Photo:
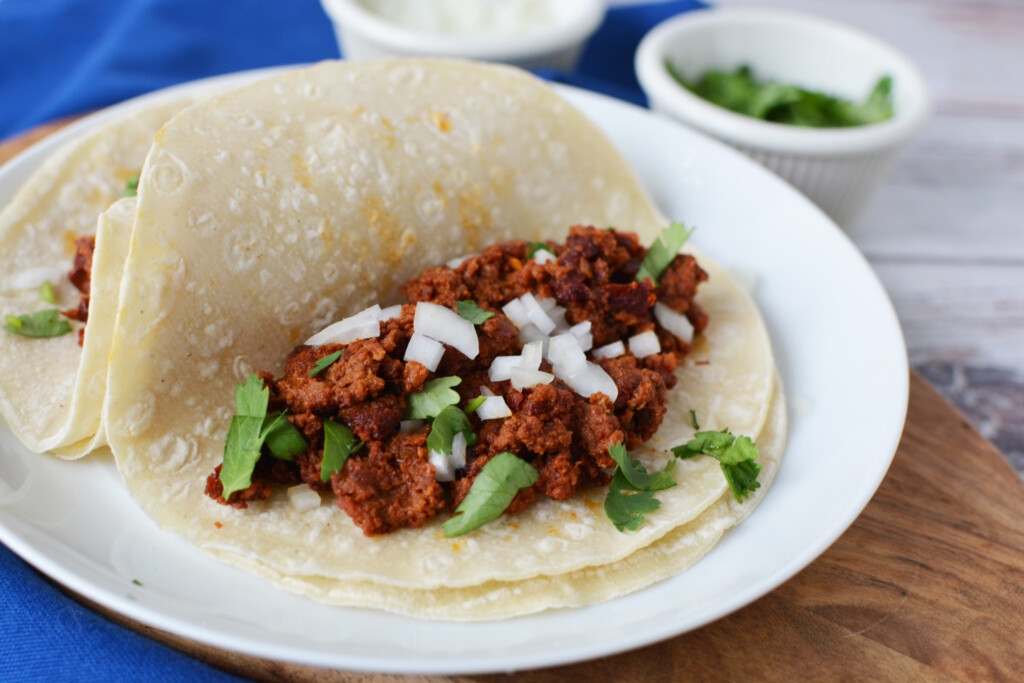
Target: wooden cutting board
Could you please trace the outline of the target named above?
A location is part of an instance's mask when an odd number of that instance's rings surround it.
[[[809,567],[769,595],[702,629],[635,651],[585,663],[515,674],[515,681],[579,681],[773,680],[784,681],[825,680],[1018,680],[1024,677],[1024,485],[1002,456],[965,419],[919,376],[912,373],[907,424],[891,469],[869,505],[848,531]],[[110,619],[224,670],[255,679],[327,681],[500,681],[507,675],[405,677],[322,670],[245,656],[200,644],[142,625],[74,596]],[[0,163],[67,123],[58,121],[0,145]]]

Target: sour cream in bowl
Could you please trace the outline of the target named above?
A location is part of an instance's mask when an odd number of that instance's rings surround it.
[[[601,23],[605,12],[604,0],[322,0],[323,7],[332,20],[344,58],[356,60],[401,56],[440,56],[507,63],[530,69],[545,68],[570,69],[574,67],[587,40]]]

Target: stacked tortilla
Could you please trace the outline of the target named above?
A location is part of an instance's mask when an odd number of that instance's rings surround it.
[[[754,305],[722,270],[700,257],[711,276],[698,297],[712,322],[682,367],[662,428],[637,454],[650,469],[666,462],[665,449],[686,442],[694,432],[688,413],[695,410],[704,429],[728,429],[755,438],[761,447],[762,487],[741,505],[733,499],[716,461],[703,457],[676,464],[677,486],[659,493],[661,506],[639,531],[621,533],[604,517],[602,489],[562,502],[547,499],[458,539],[445,539],[438,520],[424,527],[368,539],[329,498],[317,509],[299,513],[281,493],[241,511],[218,505],[203,495],[206,476],[221,459],[236,384],[256,369],[279,372],[290,348],[332,321],[371,305],[397,302],[399,285],[422,270],[496,242],[515,238],[562,240],[571,224],[611,225],[653,240],[664,223],[625,161],[597,128],[546,86],[516,69],[440,61],[401,61],[355,64],[325,63],[202,100],[166,124],[145,159],[136,205],[112,208],[104,221],[132,227],[129,254],[92,277],[119,281],[116,315],[103,347],[111,361],[104,369],[82,363],[78,373],[105,377],[104,430],[132,496],[163,528],[180,533],[213,555],[268,577],[287,588],[331,603],[377,607],[428,618],[467,619],[495,618],[610,599],[679,572],[709,550],[725,530],[748,515],[767,489],[784,449],[785,416],[768,337]],[[27,434],[14,414],[4,410],[18,434]]]

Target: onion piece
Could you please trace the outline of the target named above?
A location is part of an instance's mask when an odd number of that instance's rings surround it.
[[[461,432],[454,434],[452,445],[452,453],[449,459],[450,464],[456,469],[465,467],[466,461],[467,441],[465,435]]]
[[[522,356],[499,356],[494,359],[489,367],[488,374],[490,381],[497,382],[511,379],[511,368],[519,366],[522,361]]]
[[[512,412],[502,396],[488,396],[478,407],[476,413],[481,420],[497,419],[511,416]]]
[[[492,391],[487,386],[483,385],[480,388],[480,395],[485,397],[492,397],[497,395]]]
[[[513,367],[510,371],[510,377],[512,385],[515,389],[521,390],[527,388],[540,384],[547,384],[554,380],[554,375],[546,372],[520,367]]]
[[[442,482],[453,481],[455,470],[448,455],[431,449],[428,453],[429,462],[435,467],[435,480]]]
[[[288,498],[294,509],[299,512],[303,512],[320,507],[322,501],[319,493],[304,483],[287,488],[287,494]]]
[[[431,372],[435,371],[444,353],[444,346],[437,341],[415,331],[409,341],[403,360],[407,362],[415,360],[419,362]]]
[[[49,281],[53,284],[59,283],[67,274],[67,270],[54,266],[39,266],[20,271],[9,278],[7,284],[12,289],[35,289],[40,287],[44,282]]]
[[[518,298],[524,305],[528,319],[539,330],[546,335],[550,334],[555,328],[555,324],[548,315],[534,296],[529,292]]]
[[[602,367],[592,362],[586,362],[583,366],[569,370],[562,367],[555,367],[556,376],[583,397],[589,398],[593,393],[603,393],[614,403],[618,396],[618,388],[614,381]]]
[[[519,367],[531,370],[538,370],[544,353],[543,343],[539,341],[534,341],[524,345],[520,356],[521,360]]]
[[[454,258],[446,262],[446,266],[452,269],[456,269],[466,261],[477,256],[477,253],[473,253]]]
[[[392,306],[382,309],[378,317],[379,322],[385,322],[392,319],[400,317],[402,313],[402,304],[397,304]]]
[[[591,330],[592,329],[591,322],[587,320],[569,328],[569,332],[575,336],[581,348],[584,352],[589,351],[593,345],[593,338]]]
[[[474,325],[454,311],[444,306],[421,301],[416,304],[414,320],[414,332],[451,346],[470,359],[476,358],[479,353],[479,340]]]
[[[659,341],[656,334],[652,329],[634,336],[629,338],[628,343],[629,349],[632,354],[638,358],[642,358],[649,355],[660,353],[661,349]]]
[[[537,248],[534,253],[532,259],[539,264],[545,264],[557,260],[557,256],[546,249]]]
[[[546,312],[550,312],[557,307],[557,300],[552,297],[536,297],[536,298],[542,309]]]
[[[686,316],[677,312],[664,304],[657,302],[654,307],[654,315],[663,328],[675,336],[687,343],[691,342],[693,337],[694,329],[692,325]]]
[[[514,299],[502,307],[502,311],[513,323],[517,328],[521,329],[530,323],[525,307],[520,299]]]
[[[547,357],[556,368],[563,368],[569,372],[587,363],[585,354],[574,335],[567,332],[551,338]]]
[[[354,315],[333,323],[306,340],[305,344],[309,346],[319,346],[331,343],[347,344],[361,339],[374,338],[380,336],[379,317],[381,310],[379,305],[374,305]]]
[[[623,355],[626,350],[625,344],[621,341],[617,341],[592,350],[592,357],[596,359],[607,358],[615,358]]]

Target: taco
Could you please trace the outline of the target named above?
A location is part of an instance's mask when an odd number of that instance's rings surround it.
[[[282,585],[331,602],[376,606],[434,618],[479,618],[509,615],[566,604],[564,582],[621,571],[636,576],[621,587],[593,585],[579,600],[603,599],[647,584],[685,566],[714,543],[702,543],[739,519],[718,460],[700,456],[675,463],[676,485],[658,492],[659,507],[634,531],[619,531],[602,509],[607,489],[586,486],[566,501],[547,496],[454,540],[445,536],[439,516],[369,539],[345,512],[329,503],[300,512],[283,493],[248,498],[245,508],[220,505],[206,494],[207,479],[223,458],[236,407],[231,399],[237,383],[247,386],[258,369],[280,377],[289,351],[341,318],[399,302],[402,286],[427,269],[506,241],[545,243],[557,253],[571,225],[615,226],[651,245],[664,223],[625,161],[596,127],[542,83],[515,69],[442,61],[395,61],[357,64],[324,63],[205,100],[170,121],[149,153],[139,187],[139,205],[114,337],[105,415],[112,449],[132,496],[162,527],[183,535],[211,554],[270,577]],[[695,301],[709,315],[707,326],[676,365],[658,429],[629,450],[649,473],[665,469],[666,448],[687,443],[694,433],[691,410],[710,428],[768,440],[768,466],[780,456],[785,410],[772,402],[777,391],[769,338],[749,297],[720,268],[700,258],[708,277]],[[560,585],[523,608],[512,596],[540,585]],[[381,325],[379,312],[354,317]],[[310,373],[333,351],[311,360]],[[403,309],[399,321],[418,314]]]
[[[15,435],[33,452],[51,451],[63,458],[76,458],[106,443],[100,419],[105,392],[107,363],[123,265],[134,219],[133,202],[110,208],[135,181],[159,127],[188,103],[179,98],[132,108],[129,112],[60,148],[25,183],[0,214],[0,253],[5,264],[0,279],[0,310],[5,316],[5,331],[0,332],[0,412]]]

